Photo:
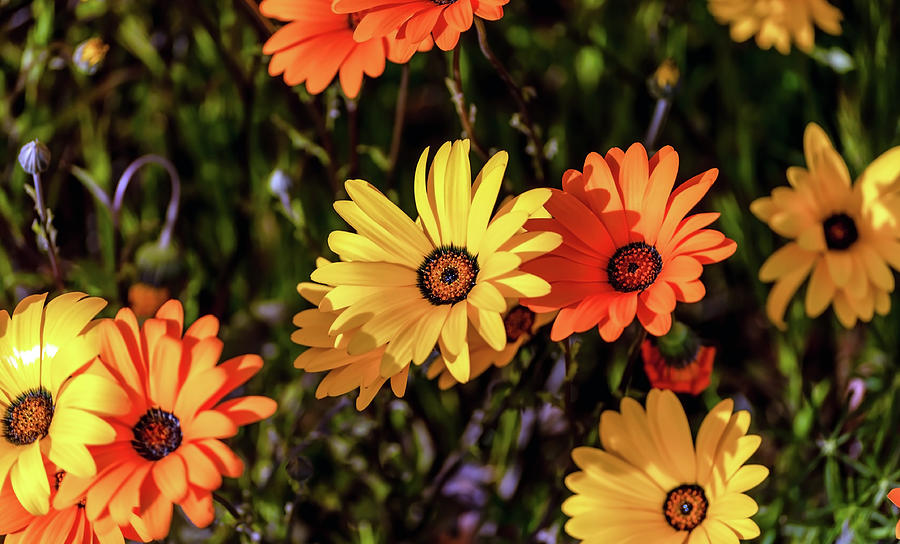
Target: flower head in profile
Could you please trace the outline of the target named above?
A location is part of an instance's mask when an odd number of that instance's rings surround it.
[[[55,544],[124,544],[123,530],[108,517],[92,521],[86,517],[84,501],[58,509],[51,508],[49,512],[41,516],[35,516],[23,508],[16,499],[8,479],[0,491],[0,510],[3,514],[0,518],[0,534],[5,535],[4,544],[26,544],[51,542]],[[67,474],[48,463],[44,475],[51,489],[51,502]]]
[[[889,294],[894,288],[894,278],[890,268],[900,269],[900,229],[894,221],[886,220],[879,199],[864,195],[865,179],[880,179],[892,168],[895,177],[900,176],[900,155],[889,152],[890,161],[877,160],[874,164],[879,171],[867,171],[853,186],[846,164],[819,125],[810,123],[804,134],[804,150],[807,167],[791,167],[786,171],[790,187],[778,187],[767,197],[757,199],[751,205],[750,210],[778,234],[792,240],[772,254],[758,271],[761,281],[775,282],[765,306],[769,319],[780,328],[785,329],[784,316],[788,303],[803,282],[810,277],[805,297],[806,314],[816,318],[831,304],[841,324],[847,328],[853,327],[857,320],[870,321],[875,313],[886,314],[891,306]]]
[[[493,211],[507,163],[507,153],[499,152],[489,160],[472,184],[468,140],[444,144],[435,155],[430,170],[426,171],[428,149],[422,154],[416,169],[414,195],[419,218],[416,223],[378,190],[363,180],[348,180],[345,185],[351,200],[335,202],[335,209],[357,232],[335,231],[329,237],[329,246],[342,260],[319,267],[310,275],[313,281],[333,287],[317,306],[324,312],[341,312],[327,331],[332,336],[355,330],[345,349],[349,355],[361,355],[386,345],[379,369],[382,377],[394,376],[411,362],[421,365],[438,344],[442,359],[456,380],[464,382],[470,378],[470,349],[466,333],[470,323],[487,344],[500,351],[506,345],[506,333],[501,315],[506,309],[506,297],[539,296],[550,291],[547,282],[518,268],[522,263],[554,248],[561,241],[556,233],[527,233],[521,229],[527,219],[539,211],[551,192],[544,188],[526,192]]]
[[[296,314],[292,323],[299,328],[291,336],[292,341],[308,348],[294,361],[294,366],[307,372],[328,372],[316,390],[316,398],[342,395],[359,388],[356,406],[360,411],[367,407],[384,384],[390,379],[392,392],[400,398],[405,394],[409,369],[409,363],[392,376],[383,378],[380,373],[381,362],[386,346],[356,355],[348,355],[347,346],[356,329],[332,336],[328,332],[341,312],[325,312],[316,307]],[[307,282],[298,285],[298,291],[304,299],[317,306],[332,288],[318,284]],[[320,258],[319,267],[329,263]]]
[[[503,349],[497,350],[486,344],[476,332],[470,328],[469,336],[470,340],[470,358],[471,372],[470,379],[476,378],[492,367],[502,368],[508,365],[516,355],[521,347],[533,337],[539,329],[551,322],[555,316],[555,312],[536,314],[528,308],[517,303],[508,303],[508,309],[503,315],[503,321],[506,334],[506,343]],[[441,360],[437,359],[429,366],[427,375],[431,379],[438,378],[439,389],[445,390],[459,383],[448,370]]]
[[[122,309],[115,318],[100,325],[100,358],[109,377],[121,384],[130,398],[130,409],[126,414],[107,419],[115,430],[113,443],[92,449],[99,469],[95,478],[83,478],[67,473],[54,500],[54,507],[60,509],[84,499],[86,516],[93,521],[109,516],[117,526],[131,525],[141,540],[163,539],[168,533],[174,504],[178,504],[195,526],[204,527],[213,521],[212,491],[221,486],[223,476],[235,478],[243,473],[243,462],[221,440],[236,435],[239,427],[270,417],[277,407],[274,400],[259,396],[247,396],[224,399],[259,371],[264,363],[258,355],[239,356],[218,365],[223,345],[217,337],[219,322],[212,316],[202,317],[183,332],[184,321],[182,305],[173,299],[162,306],[154,319],[147,319],[141,328],[130,309]]]
[[[0,441],[0,482],[9,480],[17,499],[34,516],[48,513],[51,489],[46,477],[44,462],[48,460],[67,472],[84,477],[94,476],[97,466],[87,446],[109,443],[114,440],[115,430],[102,418],[127,411],[127,398],[117,383],[96,373],[99,344],[94,317],[107,304],[104,300],[75,292],[59,295],[46,304],[46,294],[29,296],[18,304],[11,318],[5,310],[0,311],[0,401],[3,437]]]
[[[475,16],[487,20],[498,20],[503,17],[503,7],[510,0],[334,0],[332,6],[335,12],[344,14],[364,12],[354,32],[354,39],[363,42],[375,37],[386,36],[396,33],[398,37],[415,44],[433,39],[440,49],[448,51],[455,47],[461,33],[470,29]]]
[[[888,494],[888,498],[896,507],[900,508],[900,488],[896,488],[891,490]],[[898,521],[895,530],[895,535],[897,539],[900,539],[900,521]]]
[[[709,386],[716,351],[715,347],[701,345],[696,336],[688,327],[676,321],[669,332],[663,337],[646,339],[641,345],[641,351],[645,371],[651,384],[654,388],[670,390],[679,393],[699,394]]]
[[[694,441],[684,409],[673,392],[652,389],[646,400],[646,411],[636,400],[624,398],[619,412],[608,410],[601,415],[600,436],[603,449],[579,446],[571,454],[580,471],[569,475],[564,483],[576,494],[563,502],[562,511],[572,518],[565,525],[566,533],[583,542],[635,542],[709,544],[731,543],[760,536],[759,527],[750,518],[758,509],[756,502],[744,493],[763,481],[770,471],[761,465],[744,465],[761,443],[760,436],[747,434],[751,418],[747,411],[733,412],[733,402],[729,398],[717,404],[705,418]]]
[[[548,281],[552,287],[550,294],[522,300],[522,304],[539,313],[560,309],[551,331],[551,339],[556,341],[597,326],[602,338],[609,342],[616,340],[636,317],[649,333],[660,337],[669,331],[676,302],[698,302],[707,293],[700,277],[704,265],[721,261],[734,254],[737,245],[718,231],[705,228],[719,217],[719,213],[701,213],[685,217],[708,191],[718,175],[715,168],[692,178],[673,189],[678,168],[678,155],[670,146],[664,147],[649,161],[642,145],[634,144],[624,153],[618,148],[610,149],[605,158],[593,152],[586,159],[583,172],[569,170],[563,175],[562,191],[556,190],[544,206],[553,218],[534,218],[525,225],[529,231],[549,231],[559,233],[564,241],[557,249],[524,265],[523,269]]]
[[[354,40],[354,33],[363,15],[357,12],[338,14],[331,11],[331,0],[264,0],[259,4],[262,15],[289,22],[277,31],[263,46],[263,54],[272,55],[268,72],[272,76],[283,74],[285,83],[292,86],[305,82],[308,93],[320,94],[337,75],[345,95],[353,99],[359,94],[364,74],[378,78],[385,70],[385,58],[397,63],[406,63],[417,49],[426,50],[431,46],[430,39],[414,43],[396,38],[394,32],[358,41]]]
[[[720,24],[729,24],[732,39],[737,42],[743,42],[755,35],[758,46],[763,49],[769,49],[774,46],[781,54],[789,54],[792,42],[801,50],[808,53],[813,50],[814,44],[815,25],[831,35],[841,35],[842,12],[825,0],[709,0],[709,9],[711,13]]]

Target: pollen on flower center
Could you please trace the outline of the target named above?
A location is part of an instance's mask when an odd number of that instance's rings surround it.
[[[4,427],[4,436],[11,443],[18,446],[24,446],[44,437],[48,434],[54,412],[54,407],[51,394],[45,388],[41,387],[21,393],[9,406],[3,419]]]
[[[432,0],[432,2],[438,5],[449,5],[454,3],[458,0]]]
[[[685,484],[675,488],[669,492],[663,505],[663,512],[669,525],[679,531],[691,531],[701,524],[707,515],[708,501],[701,486]]]
[[[157,408],[151,408],[144,414],[133,428],[133,439],[131,443],[135,451],[142,457],[151,461],[156,461],[165,457],[177,449],[182,441],[182,433],[179,419],[173,414]]]
[[[635,242],[618,248],[608,262],[607,269],[609,282],[616,291],[625,292],[642,291],[654,283],[662,268],[662,259],[655,247],[649,245],[643,242]]]
[[[827,248],[834,250],[846,250],[858,240],[858,232],[854,220],[846,214],[842,213],[838,213],[829,217],[823,222],[823,226]]]
[[[436,248],[427,256],[419,267],[417,273],[417,284],[423,296],[434,305],[451,304],[463,301],[474,286],[479,270],[477,259],[468,253],[467,249],[451,246]]]
[[[535,313],[531,310],[523,306],[519,305],[510,310],[504,318],[504,326],[508,343],[513,342],[525,334],[530,334],[535,320]]]

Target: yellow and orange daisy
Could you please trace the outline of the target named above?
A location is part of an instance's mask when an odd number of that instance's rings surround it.
[[[218,365],[223,345],[217,337],[219,323],[213,316],[205,316],[195,322],[184,332],[183,307],[178,301],[172,300],[163,305],[154,318],[146,320],[141,328],[130,309],[122,309],[116,317],[100,325],[100,357],[109,376],[122,385],[130,400],[130,409],[126,414],[108,419],[115,431],[112,443],[92,449],[99,469],[95,478],[83,478],[67,473],[53,502],[57,510],[85,498],[87,519],[94,521],[110,516],[114,523],[121,526],[131,525],[142,540],[163,539],[168,533],[174,504],[178,504],[195,526],[204,527],[213,521],[212,491],[221,486],[223,476],[235,478],[243,473],[243,462],[221,440],[235,435],[240,427],[269,417],[276,409],[275,401],[267,397],[247,396],[221,400],[261,370],[264,361],[257,355],[238,356]]]
[[[353,99],[359,94],[364,74],[378,78],[384,71],[386,58],[396,63],[405,63],[419,49],[428,50],[432,43],[424,39],[412,44],[409,40],[399,40],[390,33],[357,41],[352,38],[363,14],[358,13],[338,14],[331,11],[331,0],[264,0],[260,4],[261,14],[289,23],[277,31],[263,46],[263,53],[272,56],[269,66],[269,75],[276,76],[283,74],[285,83],[292,86],[305,82],[307,91],[312,94],[321,93],[337,75],[345,95]]]
[[[439,48],[446,51],[453,49],[456,45],[462,32],[469,30],[475,17],[487,20],[498,20],[503,17],[503,7],[510,0],[334,0],[332,6],[336,13],[364,13],[354,32],[354,38],[361,42],[377,37],[390,35],[396,32],[398,37],[416,44],[432,38]]]
[[[426,174],[428,149],[421,156],[415,174],[415,203],[420,216],[416,223],[378,190],[363,180],[348,180],[345,185],[351,200],[335,202],[335,210],[358,232],[331,232],[329,246],[342,260],[316,268],[311,277],[313,281],[333,287],[322,299],[318,309],[327,312],[341,311],[327,333],[332,336],[357,329],[346,348],[349,355],[361,355],[386,345],[379,372],[384,378],[396,375],[411,362],[421,365],[438,344],[442,358],[455,379],[464,383],[470,376],[470,354],[466,326],[470,322],[487,344],[502,350],[506,339],[501,313],[506,310],[505,297],[539,296],[550,291],[547,282],[518,268],[521,264],[555,247],[561,240],[556,233],[527,233],[521,230],[526,220],[541,209],[551,191],[537,188],[509,201],[491,217],[508,160],[506,152],[495,153],[472,184],[468,140],[442,145]]]
[[[469,336],[471,344],[470,351],[470,364],[471,368],[470,379],[476,378],[492,367],[503,368],[511,362],[518,352],[521,346],[528,342],[537,332],[541,328],[551,322],[555,316],[555,312],[536,314],[527,307],[512,302],[503,316],[504,327],[506,334],[506,346],[501,350],[496,350],[486,344],[477,333],[470,328]],[[458,383],[440,359],[436,359],[428,369],[427,375],[429,379],[438,378],[439,389],[446,390]]]
[[[108,517],[93,521],[89,520],[86,515],[84,501],[59,509],[52,508],[48,513],[42,516],[35,516],[23,508],[16,499],[9,480],[0,491],[0,512],[4,512],[0,519],[0,534],[5,535],[4,544],[52,543],[57,544],[124,544],[123,531]],[[51,489],[51,502],[66,474],[47,464],[45,476]]]
[[[641,352],[645,371],[653,388],[670,390],[679,393],[698,395],[709,386],[716,351],[715,347],[701,345],[692,331],[682,323],[675,322],[669,333],[662,337],[646,339],[641,345]]]
[[[675,544],[725,544],[758,537],[761,530],[751,518],[758,510],[756,502],[744,493],[764,481],[770,471],[762,465],[744,465],[761,444],[760,436],[747,434],[751,418],[747,411],[733,412],[733,401],[726,399],[715,406],[705,418],[694,441],[684,409],[673,392],[654,389],[647,395],[646,410],[635,400],[624,397],[619,411],[608,410],[602,413],[599,429],[602,448],[578,447],[571,454],[580,471],[569,475],[564,482],[575,494],[563,503],[562,511],[571,518],[565,525],[566,533],[584,543],[607,542]]]
[[[51,490],[46,478],[44,463],[46,459],[68,472],[83,477],[94,476],[97,466],[87,446],[110,443],[115,439],[115,430],[102,418],[126,412],[128,399],[117,383],[97,374],[99,344],[94,317],[107,303],[101,299],[73,291],[58,296],[45,305],[47,294],[28,296],[18,304],[11,318],[5,310],[0,311],[0,403],[3,437],[0,441],[0,482],[10,481],[17,499],[27,511],[34,515],[43,515],[49,511]]]
[[[692,178],[673,189],[678,168],[678,154],[669,146],[664,147],[649,161],[642,145],[634,144],[624,153],[618,148],[610,149],[605,158],[593,152],[586,159],[583,172],[569,170],[563,175],[562,191],[556,190],[544,206],[553,218],[534,218],[525,225],[529,231],[554,231],[563,237],[563,243],[556,249],[523,265],[523,270],[545,279],[553,288],[548,295],[523,299],[522,303],[537,313],[560,310],[551,330],[551,339],[557,341],[597,325],[602,338],[609,342],[616,340],[636,317],[649,333],[660,337],[669,331],[676,302],[698,302],[707,293],[700,277],[704,265],[721,261],[734,254],[737,245],[718,231],[704,228],[719,217],[719,213],[701,213],[685,217],[707,192],[717,177],[718,170],[713,169]]]
[[[900,229],[895,221],[885,217],[886,212],[876,192],[868,196],[864,195],[865,179],[880,180],[889,169],[900,175],[900,155],[893,150],[885,154],[887,161],[877,160],[879,170],[866,173],[853,185],[846,165],[821,127],[811,122],[804,132],[804,150],[807,167],[790,167],[787,171],[788,187],[778,187],[767,197],[756,199],[749,209],[778,234],[792,240],[772,254],[764,263],[759,272],[760,281],[775,282],[765,306],[769,319],[781,329],[786,328],[784,316],[788,304],[800,285],[810,278],[805,297],[806,314],[815,318],[832,305],[841,324],[849,329],[859,320],[870,321],[875,313],[885,315],[891,307],[889,293],[893,291],[895,283],[891,267],[900,271]]]
[[[814,44],[815,25],[831,35],[841,35],[841,21],[843,17],[840,11],[826,0],[709,0],[709,11],[720,24],[729,24],[731,37],[736,42],[743,42],[755,35],[758,46],[763,49],[769,49],[774,46],[782,55],[790,52],[792,42],[801,50],[808,53],[813,50]]]

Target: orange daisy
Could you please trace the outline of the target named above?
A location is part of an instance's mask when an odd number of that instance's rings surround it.
[[[662,337],[647,339],[641,344],[641,352],[645,371],[651,383],[652,387],[682,393],[699,394],[709,386],[716,351],[715,347],[700,345],[695,335],[683,324],[675,322],[669,333]]]
[[[219,322],[211,315],[198,320],[182,335],[184,321],[182,304],[171,299],[140,328],[132,310],[124,309],[100,327],[100,357],[109,375],[123,386],[131,400],[131,410],[125,415],[108,419],[117,434],[114,443],[92,449],[99,469],[95,478],[78,478],[71,474],[65,478],[54,501],[57,510],[85,498],[87,519],[95,521],[109,515],[117,525],[132,525],[142,541],[161,539],[168,535],[173,504],[178,504],[195,526],[204,527],[212,522],[214,515],[211,492],[221,486],[223,475],[234,478],[243,474],[243,462],[220,440],[235,435],[240,427],[269,417],[276,409],[275,400],[259,396],[237,397],[221,402],[223,398],[242,385],[262,368],[263,360],[257,355],[243,355],[218,364],[223,345],[217,337]]]
[[[669,331],[676,302],[698,302],[706,293],[705,287],[699,279],[704,265],[721,261],[732,255],[737,244],[718,231],[704,228],[719,217],[719,213],[702,213],[685,217],[707,192],[717,177],[718,170],[713,169],[692,178],[673,190],[678,168],[678,154],[668,145],[648,160],[645,149],[637,142],[624,153],[618,148],[610,149],[605,158],[593,152],[586,159],[583,172],[569,170],[563,175],[562,191],[555,190],[544,208],[554,217],[530,219],[526,224],[527,230],[556,232],[563,236],[563,243],[556,249],[523,265],[522,270],[543,278],[551,284],[551,292],[545,296],[523,299],[522,303],[538,313],[561,309],[551,329],[551,339],[557,341],[597,325],[602,338],[609,342],[616,340],[636,317],[649,333],[660,337]]]
[[[57,510],[53,508],[45,515],[35,516],[24,509],[16,498],[9,480],[7,480],[0,493],[0,534],[5,535],[4,544],[22,544],[40,542],[52,542],[56,544],[124,544],[123,532],[108,516],[93,522],[86,517],[84,501]],[[47,483],[51,489],[51,502],[66,474],[50,464],[45,464]]]
[[[312,94],[322,93],[337,74],[346,97],[353,98],[357,96],[361,87],[364,74],[378,78],[384,71],[386,58],[396,63],[406,63],[419,46],[423,50],[429,50],[432,44],[428,41],[415,43],[386,36],[358,41],[354,41],[354,31],[362,15],[356,13],[338,14],[331,11],[330,0],[264,0],[260,5],[260,11],[266,16],[290,22],[275,33],[263,46],[263,53],[272,56],[269,66],[269,74],[274,77],[283,74],[285,83],[292,86],[305,82],[307,91]]]
[[[895,506],[900,507],[900,488],[895,488],[888,493],[888,497]],[[895,529],[895,534],[896,538],[900,539],[900,520],[898,522]]]
[[[471,27],[476,16],[486,20],[498,20],[503,17],[503,7],[510,0],[334,0],[332,7],[335,12],[344,14],[364,12],[354,32],[353,38],[360,43],[376,37],[387,36],[396,32],[398,37],[414,44],[427,40],[431,36],[440,49],[447,51],[455,48],[461,33],[466,31]]]

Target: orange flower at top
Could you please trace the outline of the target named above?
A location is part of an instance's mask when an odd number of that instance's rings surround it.
[[[895,506],[900,507],[900,488],[895,488],[888,493],[888,497]],[[896,526],[895,533],[896,538],[900,539],[900,522],[899,520]]]
[[[488,20],[498,20],[503,17],[503,7],[510,0],[334,0],[332,7],[336,13],[346,13],[365,12],[355,30],[353,39],[363,42],[374,37],[387,36],[397,32],[398,37],[416,44],[428,39],[430,34],[440,49],[447,51],[455,47],[461,33],[467,31],[472,25],[475,16]]]
[[[356,97],[360,90],[364,73],[372,77],[379,77],[384,71],[386,58],[396,63],[406,63],[420,45],[423,51],[430,48],[430,42],[414,43],[385,35],[370,39],[354,41],[354,30],[361,17],[358,13],[336,14],[331,9],[331,0],[263,0],[260,5],[260,12],[269,17],[290,22],[275,33],[263,46],[263,54],[272,55],[268,72],[272,76],[283,74],[285,83],[292,86],[306,82],[307,91],[313,94],[321,93],[338,74],[343,92],[350,98]]]
[[[698,302],[706,293],[705,287],[699,279],[704,265],[721,261],[734,254],[737,245],[718,231],[704,228],[718,218],[719,213],[701,213],[685,217],[707,192],[717,177],[717,170],[713,169],[692,178],[673,190],[678,168],[678,155],[670,146],[664,147],[648,161],[643,145],[634,144],[624,153],[618,148],[611,149],[605,157],[593,152],[586,159],[583,173],[571,169],[563,175],[562,191],[556,190],[544,207],[553,218],[535,218],[526,223],[527,230],[556,232],[563,236],[563,243],[556,249],[523,265],[522,269],[551,283],[551,294],[521,301],[537,313],[561,309],[553,325],[550,338],[557,341],[597,325],[602,338],[609,342],[616,340],[635,317],[652,335],[661,336],[669,331],[676,302]]]
[[[125,415],[108,419],[116,433],[115,442],[92,450],[98,466],[97,477],[80,478],[67,474],[52,505],[58,509],[85,499],[87,517],[93,521],[109,515],[117,525],[131,525],[143,541],[165,538],[169,531],[173,504],[177,503],[196,526],[205,527],[212,522],[214,515],[211,492],[222,485],[222,476],[237,477],[243,473],[243,462],[220,439],[236,435],[239,427],[270,417],[276,409],[276,402],[266,397],[250,396],[221,400],[243,384],[261,369],[264,361],[257,355],[238,356],[218,365],[223,345],[217,337],[219,323],[212,315],[197,320],[182,336],[184,322],[182,305],[173,299],[162,306],[154,319],[147,319],[141,328],[131,310],[123,308],[114,319],[102,323],[100,357],[110,376],[123,385],[131,401],[131,410]]]

